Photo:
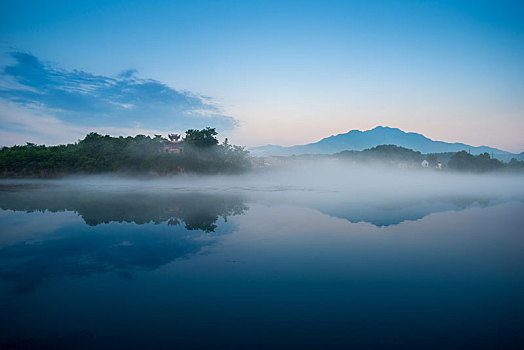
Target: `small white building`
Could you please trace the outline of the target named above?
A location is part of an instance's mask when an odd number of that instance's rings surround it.
[[[428,168],[429,166],[429,162],[427,160],[423,160],[421,163],[421,166],[424,168]]]

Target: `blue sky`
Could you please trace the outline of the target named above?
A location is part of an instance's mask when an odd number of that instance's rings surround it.
[[[184,130],[191,127],[215,126],[235,143],[251,146],[270,143],[287,145],[314,141],[332,134],[384,125],[420,132],[435,139],[488,145],[519,152],[524,150],[524,4],[520,1],[144,1],[18,1],[0,2],[1,57],[0,94],[0,144],[33,142],[44,143],[73,142],[91,129],[112,134],[161,133]]]

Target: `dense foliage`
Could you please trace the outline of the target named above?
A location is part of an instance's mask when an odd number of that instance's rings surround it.
[[[504,163],[497,159],[491,157],[487,152],[479,155],[472,155],[464,151],[453,154],[448,163],[448,168],[455,170],[477,172],[482,172],[498,170],[524,170],[524,161],[518,161],[514,158],[508,163]]]
[[[519,170],[524,172],[524,161],[519,161],[513,158],[509,163],[505,163],[495,158],[490,157],[489,153],[484,153],[476,156],[463,151],[455,153],[444,153],[426,154],[406,148],[393,145],[381,145],[376,147],[359,151],[344,151],[334,155],[341,159],[349,160],[359,162],[368,162],[387,163],[411,167],[421,167],[422,161],[426,160],[428,163],[428,167],[434,168],[440,162],[444,168],[451,170],[475,172],[483,172],[500,170],[511,171]]]
[[[217,133],[214,128],[207,127],[207,128],[200,130],[190,129],[186,131],[186,135],[184,138],[184,142],[188,144],[203,148],[208,148],[217,145],[219,141],[215,137]]]
[[[398,164],[403,164],[415,166],[420,166],[420,164],[423,160],[427,160],[431,166],[435,166],[437,162],[437,155],[433,154],[424,155],[420,152],[410,149],[394,145],[380,145],[378,146],[360,151],[344,151],[337,154],[337,157],[344,159],[348,159],[363,162],[388,162]]]
[[[37,145],[29,143],[24,146],[3,147],[0,151],[0,174],[4,176],[39,176],[44,177],[71,174],[85,174],[120,172],[133,173],[174,174],[184,172],[207,173],[232,173],[246,171],[250,166],[248,152],[243,147],[230,145],[227,141],[219,145],[215,137],[216,133],[214,129],[208,128],[202,133],[190,133],[191,141],[174,144],[159,135],[152,137],[141,135],[133,137],[114,137],[92,133],[88,134],[84,139],[74,144],[51,146]],[[176,152],[171,152],[172,148],[176,148]],[[215,140],[210,141],[209,135]]]

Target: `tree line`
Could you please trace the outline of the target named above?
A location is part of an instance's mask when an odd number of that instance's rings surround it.
[[[519,161],[513,157],[510,162],[505,163],[485,153],[478,155],[472,155],[464,151],[453,153],[440,153],[426,154],[407,148],[394,145],[381,145],[360,151],[345,151],[335,154],[336,158],[362,163],[388,163],[392,165],[403,165],[414,168],[420,167],[422,162],[426,159],[429,167],[434,168],[440,163],[447,170],[472,172],[507,171],[524,171],[524,161]]]
[[[448,162],[448,168],[461,171],[478,172],[483,172],[501,170],[509,170],[524,171],[524,161],[519,161],[513,157],[507,164],[495,158],[490,157],[489,153],[486,152],[478,155],[471,155],[465,151],[461,151],[454,154]]]

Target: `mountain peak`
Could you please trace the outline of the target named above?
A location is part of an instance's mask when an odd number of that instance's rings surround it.
[[[406,132],[398,128],[378,125],[372,129],[363,131],[357,130],[351,130],[346,133],[333,135],[313,143],[288,147],[280,147],[275,145],[258,147],[251,148],[252,153],[257,156],[278,155],[323,154],[331,154],[347,150],[361,150],[371,148],[380,145],[389,144],[407,148],[424,153],[458,152],[464,150],[469,151],[474,154],[478,154],[486,152],[501,155],[510,155],[510,153],[494,148],[484,146],[476,147],[460,143],[450,143],[432,140],[419,133],[413,132]]]
[[[380,131],[392,131],[406,133],[398,128],[391,127],[387,126],[377,126],[374,128],[363,132]]]

